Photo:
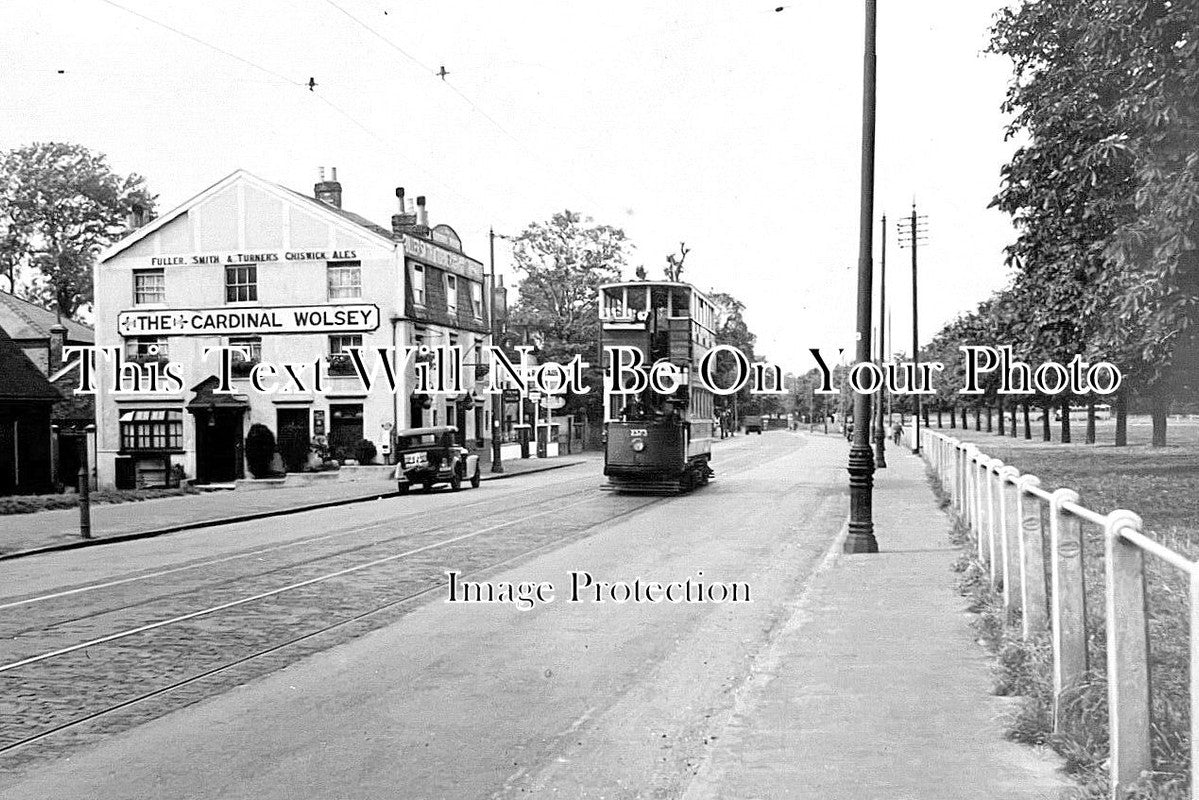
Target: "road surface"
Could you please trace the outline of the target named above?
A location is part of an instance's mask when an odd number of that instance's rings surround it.
[[[737,695],[781,627],[795,615],[806,580],[833,542],[845,514],[844,443],[836,438],[776,432],[721,442],[715,452],[716,481],[688,496],[661,498],[602,493],[596,464],[485,484],[480,489],[409,496],[106,547],[35,557],[5,564],[0,596],[0,798],[256,798],[678,797],[683,793],[736,705]],[[496,602],[448,601],[447,571],[490,591]],[[528,600],[508,603],[505,586]]]

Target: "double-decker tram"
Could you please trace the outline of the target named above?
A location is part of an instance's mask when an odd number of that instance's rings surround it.
[[[685,492],[705,483],[714,475],[710,465],[714,423],[713,393],[699,381],[701,359],[715,344],[715,308],[705,295],[687,283],[662,281],[634,281],[600,286],[600,337],[606,372],[605,425],[606,436],[604,473],[608,480],[606,490],[668,494]],[[645,374],[662,361],[674,365],[675,391],[667,395],[648,386],[639,390],[631,368],[622,370],[615,358],[629,366],[638,359]]]

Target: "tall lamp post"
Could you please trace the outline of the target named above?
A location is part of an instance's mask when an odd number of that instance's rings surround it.
[[[885,369],[886,356],[883,323],[886,317],[886,214],[882,216],[880,267],[881,271],[880,280],[880,286],[879,323],[877,331],[878,339],[878,355],[880,368]],[[874,415],[877,425],[875,436],[875,455],[877,468],[886,468],[885,444],[886,438],[884,411],[884,402],[886,395],[885,381],[879,390],[877,407]]]
[[[876,81],[876,30],[877,0],[866,0],[861,159],[860,243],[858,267],[856,363],[865,363],[871,360],[871,323],[873,286],[872,271],[872,243],[874,207],[875,105]],[[847,537],[843,546],[846,553],[878,553],[878,544],[873,532],[872,499],[874,461],[871,445],[871,399],[869,394],[859,392],[854,394],[854,428],[848,463],[850,490],[850,512]]]
[[[489,231],[489,251],[490,269],[488,285],[488,317],[493,346],[499,346],[499,339],[502,333],[495,311],[496,272],[495,263],[495,238],[511,239],[511,237],[496,233],[492,227]],[[501,457],[501,452],[503,425],[503,391],[492,395],[492,433],[491,442],[492,458],[490,472],[495,473],[504,473]]]

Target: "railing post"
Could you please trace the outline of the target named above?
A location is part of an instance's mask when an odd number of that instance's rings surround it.
[[[972,446],[971,463],[972,509],[972,526],[979,540],[979,557],[982,561],[983,546],[984,542],[982,528],[983,483],[981,478],[983,454],[976,447]]]
[[[1125,798],[1127,787],[1151,767],[1150,736],[1150,680],[1144,568],[1144,551],[1121,536],[1120,531],[1128,527],[1140,532],[1142,519],[1130,510],[1115,510],[1108,515],[1105,522],[1107,667],[1108,683],[1110,743],[1110,770],[1113,800]]]
[[[967,504],[965,487],[964,483],[966,447],[963,443],[957,442],[954,444],[953,481],[957,490],[959,515],[965,520]]]
[[[1043,555],[1043,526],[1039,499],[1030,493],[1028,489],[1040,486],[1041,480],[1035,476],[1025,475],[1017,482],[1017,499],[1020,569],[1022,593],[1022,635],[1025,640],[1047,627],[1045,574]]]
[[[986,464],[987,473],[986,480],[986,525],[988,540],[989,576],[993,588],[996,583],[997,576],[1001,574],[1001,567],[997,564],[999,555],[997,543],[997,529],[999,522],[999,515],[996,504],[1001,500],[1000,488],[998,473],[1004,466],[1001,460],[992,458]]]
[[[1017,542],[1020,521],[1017,516],[1017,489],[1015,482],[1020,472],[1013,466],[1005,466],[999,471],[999,499],[1001,549],[1003,561],[1003,604],[1006,617],[1009,619],[1021,596],[1019,555]]]
[[[1081,520],[1065,511],[1062,506],[1064,502],[1079,503],[1079,495],[1073,489],[1061,488],[1052,493],[1050,504],[1051,609],[1052,619],[1054,714],[1054,732],[1063,732],[1061,708],[1063,693],[1075,686],[1089,667],[1087,644],[1087,619],[1083,564],[1083,541]]]
[[[952,492],[954,499],[954,508],[960,513],[962,496],[957,478],[958,472],[958,464],[960,457],[960,443],[948,439],[945,466],[945,475],[952,488]]]
[[[974,518],[975,504],[976,499],[972,479],[972,471],[974,467],[974,458],[975,450],[972,445],[966,444],[963,448],[962,474],[963,482],[963,518],[967,527],[974,532],[977,538],[978,533]],[[981,557],[981,548],[978,553]]]

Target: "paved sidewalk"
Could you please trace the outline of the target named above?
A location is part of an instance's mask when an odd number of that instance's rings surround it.
[[[390,480],[341,481],[331,479],[293,487],[246,490],[220,490],[191,495],[117,504],[97,504],[91,508],[92,543],[108,540],[145,537],[243,519],[299,512],[309,509],[369,500],[397,494],[395,484]],[[79,535],[79,509],[74,508],[33,513],[0,516],[0,560],[56,549],[65,549],[87,544]],[[490,473],[490,460],[481,465],[482,479],[486,481],[565,467],[603,457],[597,451],[545,459],[518,459],[503,462],[504,473]]]
[[[939,510],[924,476],[923,461],[895,447],[888,447],[888,468],[875,473],[874,511],[880,554],[846,556],[832,550],[758,668],[738,693],[735,709],[709,758],[684,797],[688,798],[811,798],[815,800],[962,800],[966,798],[1055,798],[1068,781],[1057,773],[1058,762],[1053,754],[1003,740],[1003,719],[1012,702],[991,695],[990,658],[973,638],[965,600],[956,593],[951,568],[958,551],[948,542],[949,519]]]

